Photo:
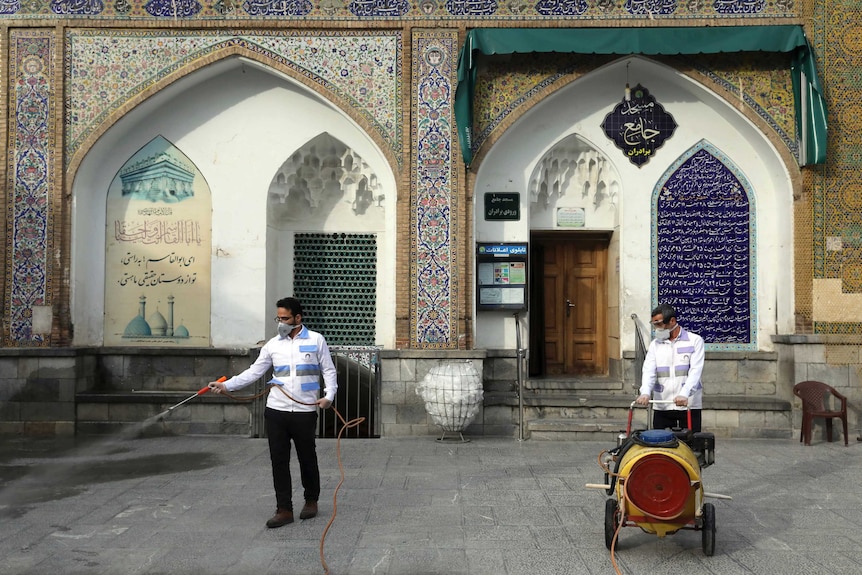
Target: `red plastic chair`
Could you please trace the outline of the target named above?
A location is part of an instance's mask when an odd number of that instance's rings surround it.
[[[847,398],[827,384],[817,381],[803,381],[794,386],[793,393],[802,400],[803,406],[802,426],[799,440],[806,445],[811,445],[812,427],[812,422],[815,417],[823,417],[826,421],[827,440],[831,443],[833,438],[832,427],[832,418],[838,418],[842,419],[845,445],[848,446],[847,402]],[[829,409],[830,405],[837,402],[833,401],[827,404],[826,400],[830,394],[840,405],[840,409]]]

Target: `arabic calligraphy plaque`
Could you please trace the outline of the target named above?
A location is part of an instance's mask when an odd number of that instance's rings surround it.
[[[446,0],[446,8],[449,13],[455,16],[478,16],[482,15],[489,16],[495,14],[498,8],[497,0]]]
[[[586,0],[540,0],[535,6],[537,13],[548,16],[579,16],[586,12],[589,6]]]
[[[100,14],[104,8],[104,3],[100,0],[52,0],[51,5],[51,9],[55,14],[66,15],[89,15],[91,16]],[[0,13],[14,13],[4,11],[0,10]]]
[[[715,0],[713,5],[717,14],[759,14],[763,12],[766,6],[766,0]]]
[[[144,5],[144,9],[152,16],[157,17],[173,18],[182,17],[191,17],[197,15],[203,7],[197,0],[151,0]]]
[[[243,4],[243,8],[246,13],[252,16],[302,16],[306,15],[312,10],[313,6],[309,0],[246,0]]]
[[[748,194],[735,174],[719,159],[702,148],[677,168],[661,188],[656,204],[654,273],[657,281],[657,302],[670,304],[677,309],[680,323],[712,344],[753,344],[752,313],[752,284],[751,207]]]
[[[400,17],[407,13],[410,9],[410,4],[405,0],[352,0],[348,6],[348,8],[354,15],[362,17],[390,17],[395,18]]]
[[[661,15],[671,15],[677,10],[677,0],[626,0],[624,4],[626,11],[633,15],[648,15],[651,17]]]
[[[667,112],[645,88],[639,84],[631,90],[629,99],[624,98],[605,118],[601,125],[608,138],[612,139],[617,147],[625,153],[631,163],[639,167],[647,163],[664,142],[672,136],[677,126],[673,116]]]

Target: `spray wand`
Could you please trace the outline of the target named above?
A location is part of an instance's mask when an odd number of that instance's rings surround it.
[[[188,402],[189,401],[210,391],[211,388],[207,385],[200,389],[194,394],[157,415],[153,419],[157,421],[161,420],[168,416],[172,411]],[[215,381],[222,382],[227,381],[227,377],[223,376]]]
[[[340,449],[340,442],[343,432],[347,429],[356,427],[365,421],[366,417],[360,417],[347,421],[332,404],[331,407],[343,425],[338,434],[335,447],[340,473],[340,480],[334,489],[333,498],[333,513],[321,536],[320,545],[320,553],[321,563],[324,569],[324,575],[330,575],[330,571],[324,557],[324,542],[330,528],[335,519],[337,510],[337,496],[345,478]],[[168,415],[175,409],[197,397],[206,393],[212,388],[205,386],[194,394],[147,421],[159,421]],[[237,398],[227,392],[226,396],[236,401],[250,401],[263,395],[268,390],[264,390],[261,394],[250,397]],[[282,387],[276,387],[290,400],[303,405],[316,406],[316,403],[308,403],[299,401],[290,396]],[[216,382],[225,382],[228,377],[222,376]]]

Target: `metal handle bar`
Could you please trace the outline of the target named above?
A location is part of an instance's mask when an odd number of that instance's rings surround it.
[[[668,404],[675,403],[675,400],[658,400],[650,399],[647,403],[654,404]],[[630,409],[631,409],[637,405],[637,399],[630,404]]]
[[[631,428],[633,416],[633,409],[637,404],[638,406],[637,399],[630,404],[627,424],[626,433],[627,437],[631,437]],[[674,404],[676,400],[658,400],[650,399],[647,403],[654,404]],[[691,411],[690,406],[686,405],[688,430],[691,430],[692,423],[691,418]]]

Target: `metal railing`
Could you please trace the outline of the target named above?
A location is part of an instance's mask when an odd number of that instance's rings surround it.
[[[635,360],[633,372],[633,380],[632,384],[634,389],[637,390],[640,388],[642,369],[650,339],[650,332],[646,325],[638,318],[637,314],[632,313],[630,318],[634,321],[635,327]]]
[[[359,425],[348,429],[342,434],[342,438],[380,438],[380,423],[379,425],[381,374],[379,359],[380,348],[374,347],[329,346],[338,374],[338,390],[334,406],[347,422],[363,416],[366,420]],[[332,409],[320,410],[318,436],[322,438],[337,438],[342,423]]]
[[[638,318],[637,314],[632,313],[631,317],[635,324],[635,360],[632,386],[636,392],[639,390],[642,377],[643,367],[651,335],[649,328]],[[647,405],[647,421],[651,423],[652,417],[653,403]]]
[[[346,429],[342,435],[343,438],[380,438],[380,424],[379,420],[381,376],[379,358],[380,348],[374,347],[330,346],[330,350],[338,375],[338,389],[334,405],[346,422],[361,417],[366,419],[360,425]],[[318,438],[337,438],[342,423],[332,409],[319,410],[318,429]],[[264,415],[267,393],[253,402],[252,409],[252,437],[266,437]],[[270,379],[268,375],[255,384],[255,393],[263,390]]]
[[[518,405],[518,437],[519,441],[524,441],[524,406],[523,402],[524,382],[524,361],[526,354],[526,350],[522,347],[520,317],[519,311],[514,314],[515,321],[517,356],[517,383]]]

